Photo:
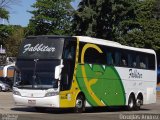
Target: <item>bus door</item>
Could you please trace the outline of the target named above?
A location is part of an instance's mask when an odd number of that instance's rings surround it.
[[[63,54],[63,63],[64,67],[63,67],[61,76],[61,80],[60,91],[61,89],[60,96],[60,106],[67,107],[74,107],[73,100],[74,100],[73,96],[73,92],[71,88],[72,88],[72,83],[74,71],[75,65],[75,59],[76,59],[75,57],[77,44],[76,41],[70,40],[66,40],[65,42]]]

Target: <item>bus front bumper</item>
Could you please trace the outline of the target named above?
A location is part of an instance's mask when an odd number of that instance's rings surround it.
[[[59,108],[60,106],[59,99],[59,95],[58,95],[47,97],[34,98],[30,97],[23,97],[18,95],[14,95],[13,93],[14,102],[15,100],[15,105],[18,105],[16,106],[21,105],[27,106],[40,107],[44,107]]]

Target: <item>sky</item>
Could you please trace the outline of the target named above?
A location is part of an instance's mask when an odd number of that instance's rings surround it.
[[[32,3],[35,3],[36,0],[19,0],[19,3],[15,4],[11,6],[10,7],[9,9],[10,13],[9,24],[12,25],[19,25],[23,26],[23,27],[28,25],[29,21],[29,20],[31,17],[33,15],[28,12],[26,11],[30,11],[34,9],[30,6],[34,4]]]
[[[26,27],[28,25],[29,21],[29,20],[32,16],[33,15],[26,11],[31,11],[34,9],[30,6],[32,5],[37,1],[35,0],[19,0],[19,3],[17,3],[9,7],[11,8],[9,8],[10,14],[9,22],[8,24],[6,20],[5,23],[5,24],[16,25],[20,25],[24,27]],[[75,8],[77,8],[77,6],[80,0],[76,0],[70,4]]]

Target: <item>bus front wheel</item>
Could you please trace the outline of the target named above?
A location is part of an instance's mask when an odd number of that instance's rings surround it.
[[[0,93],[2,91],[2,87],[0,87]]]
[[[74,112],[75,110],[75,113],[81,113],[85,111],[85,98],[83,94],[79,94],[81,95],[78,95],[76,101],[75,108]]]
[[[136,103],[134,95],[130,95],[128,102],[127,110],[128,109],[130,111],[134,110],[135,108]]]

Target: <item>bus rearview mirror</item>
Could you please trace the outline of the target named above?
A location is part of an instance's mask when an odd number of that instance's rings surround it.
[[[60,80],[60,76],[62,75],[60,75],[63,67],[65,66],[63,65],[59,65],[55,67],[55,79],[56,79]]]

